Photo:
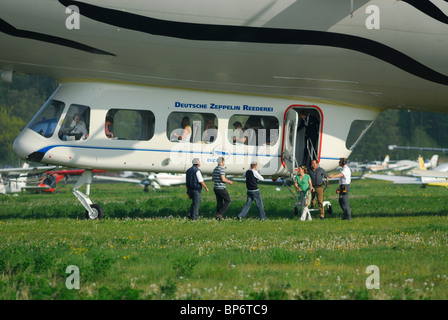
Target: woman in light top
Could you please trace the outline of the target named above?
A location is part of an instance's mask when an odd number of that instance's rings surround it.
[[[186,116],[182,119],[181,124],[181,128],[182,128],[181,132],[177,133],[177,128],[176,130],[172,132],[170,141],[189,142],[190,142],[191,135],[190,118]]]
[[[310,212],[308,207],[310,203],[311,197],[311,189],[313,188],[311,178],[307,173],[307,169],[306,166],[300,166],[298,169],[298,174],[294,180],[294,184],[297,192],[300,192],[301,205],[302,209],[301,220],[304,221],[307,217],[310,221],[312,220]]]

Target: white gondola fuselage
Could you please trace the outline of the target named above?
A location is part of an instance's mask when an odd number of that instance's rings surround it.
[[[254,160],[258,162],[261,174],[273,177],[290,176],[297,165],[301,165],[306,144],[303,130],[297,130],[300,119],[298,112],[304,109],[317,118],[319,123],[317,144],[314,148],[314,156],[320,160],[322,168],[329,170],[336,168],[340,157],[348,157],[359,139],[366,131],[378,114],[379,110],[341,105],[315,100],[302,100],[256,95],[244,95],[228,93],[109,83],[76,81],[62,83],[14,143],[14,150],[22,158],[44,163],[91,169],[124,170],[154,172],[184,172],[190,166],[192,158],[200,158],[202,172],[210,174],[216,165],[216,159],[222,155],[226,160],[226,173],[231,174],[242,174]],[[190,133],[187,140],[180,140],[174,133],[182,133],[182,120],[187,117],[190,121]],[[81,118],[87,132],[79,136],[71,135],[77,117]],[[241,129],[245,142],[238,140]],[[233,125],[241,122],[242,128],[238,129]],[[111,117],[114,124],[105,124]],[[106,136],[109,129],[114,136]]]

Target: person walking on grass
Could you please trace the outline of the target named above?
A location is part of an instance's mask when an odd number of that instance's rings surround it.
[[[305,221],[307,218],[310,222],[312,220],[309,208],[308,207],[310,203],[311,199],[311,190],[313,190],[313,186],[312,183],[311,178],[307,173],[307,169],[305,165],[298,167],[298,174],[294,180],[294,185],[296,189],[300,194],[302,212],[300,220]]]
[[[223,157],[219,157],[217,160],[218,165],[216,167],[213,172],[212,179],[214,182],[214,191],[216,198],[217,203],[216,214],[216,220],[224,220],[224,215],[231,203],[230,195],[226,188],[226,183],[232,185],[234,182],[226,178],[225,173],[225,167],[224,169],[225,160]]]
[[[324,219],[324,215],[325,215],[324,211],[323,200],[323,184],[325,184],[327,188],[329,184],[327,172],[319,166],[318,160],[314,159],[311,162],[311,167],[308,171],[309,176],[310,175],[314,191],[312,191],[311,209],[316,205],[316,200],[317,200],[319,211],[319,216],[321,220]]]
[[[262,201],[260,192],[258,188],[257,182],[265,179],[257,172],[258,166],[254,161],[251,165],[251,169],[247,170],[242,176],[246,179],[247,195],[246,203],[241,212],[238,216],[238,219],[241,220],[246,216],[250,208],[253,200],[255,202],[259,210],[260,220],[266,220],[266,214],[264,210],[263,201]]]
[[[193,166],[186,171],[186,181],[187,193],[192,202],[187,218],[191,220],[197,220],[199,216],[199,212],[201,197],[202,186],[204,187],[208,193],[210,191],[204,182],[201,172],[199,168],[200,164],[200,160],[198,158],[194,158],[192,162]]]

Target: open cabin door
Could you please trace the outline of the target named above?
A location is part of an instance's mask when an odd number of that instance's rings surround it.
[[[285,117],[284,124],[283,145],[282,156],[283,162],[287,170],[292,174],[294,173],[297,167],[296,154],[296,135],[298,124],[298,113],[294,108],[290,108],[287,112]]]

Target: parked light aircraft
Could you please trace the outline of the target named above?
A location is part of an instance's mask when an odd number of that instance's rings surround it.
[[[74,169],[63,169],[59,170],[48,171],[44,174],[46,174],[42,179],[38,185],[43,188],[48,188],[44,191],[51,193],[56,191],[56,186],[63,178],[67,179],[72,176],[79,176],[83,174],[85,170],[83,169],[78,170]],[[97,170],[92,170],[92,173],[97,174],[106,172],[105,170],[101,170],[95,169]]]
[[[399,160],[394,163],[390,163],[388,167],[389,170],[394,171],[404,171],[419,168],[420,165],[418,161],[406,160]],[[437,166],[438,160],[438,155],[433,155],[430,160],[424,162],[423,166],[427,169],[433,169]]]
[[[235,0],[159,1],[130,0],[126,1],[94,0],[89,1],[51,0],[2,0],[0,4],[0,67],[3,79],[12,81],[14,72],[43,74],[58,80],[61,85],[17,138],[13,147],[19,157],[43,163],[87,169],[73,190],[91,217],[102,216],[102,210],[89,199],[92,169],[184,173],[194,157],[200,158],[203,172],[210,175],[218,156],[226,157],[226,173],[236,175],[242,174],[253,161],[258,161],[261,174],[272,178],[291,177],[306,152],[320,161],[320,165],[328,171],[336,168],[340,157],[347,158],[381,111],[391,107],[447,113],[448,89],[448,66],[446,58],[448,27],[445,1],[426,1],[323,1],[261,0],[256,2]],[[299,113],[304,108],[319,120],[316,142],[305,141],[303,129],[298,132]],[[232,124],[242,123],[247,144],[239,144],[240,129]],[[185,132],[181,121],[188,117],[192,132]],[[85,183],[87,192],[83,193],[78,189]]]
[[[366,178],[379,180],[390,181],[396,184],[418,184],[424,186],[429,185],[442,186],[446,186],[448,189],[448,168],[447,164],[445,164],[435,167],[434,170],[427,170],[427,167],[426,167],[422,157],[419,157],[419,169],[412,169],[407,176],[388,175],[382,174],[367,174],[363,175],[363,178]]]
[[[20,168],[10,168],[0,169],[0,194],[15,193],[23,191],[34,191],[38,193],[43,192],[48,193],[52,193],[56,191],[56,186],[63,178],[67,178],[70,176],[75,176],[82,175],[85,170],[66,170],[68,169],[54,170],[57,166],[44,166],[30,167],[28,163],[26,163]],[[37,181],[34,185],[28,185],[29,181],[28,178],[32,176],[39,176],[43,174],[44,176]],[[105,172],[105,170],[92,170],[95,173]]]
[[[367,164],[358,162],[359,161],[349,161],[348,164],[349,167],[352,172],[357,172],[362,171],[363,173],[366,169]]]
[[[390,158],[389,155],[386,155],[384,160],[382,162],[378,161],[373,161],[369,162],[366,166],[366,169],[370,171],[377,171],[386,170],[388,167]]]
[[[399,160],[391,163],[389,156],[386,156],[384,162],[380,165],[366,166],[371,171],[377,172],[384,171],[405,171],[420,167],[419,161],[405,160]],[[436,168],[438,161],[438,155],[433,155],[430,160],[424,162],[424,167],[427,169]]]
[[[128,171],[127,170],[125,176],[121,176],[117,177],[106,175],[98,176],[94,176],[95,179],[100,180],[120,182],[136,183],[140,186],[144,187],[143,191],[147,193],[150,185],[153,190],[161,189],[162,186],[166,187],[173,186],[184,185],[186,182],[186,174],[166,173],[155,173],[145,174],[143,178],[132,178],[131,176],[135,175]]]
[[[448,163],[444,163],[439,165],[433,169],[434,171],[447,172],[448,172]]]
[[[29,174],[36,175],[45,172],[56,167],[53,166],[52,167],[46,166],[38,166],[30,167],[29,163],[24,163],[21,168],[8,168],[0,169],[0,194],[18,193],[24,190],[35,191],[45,191],[49,190],[50,186],[41,181],[35,186],[27,186],[27,182]]]

